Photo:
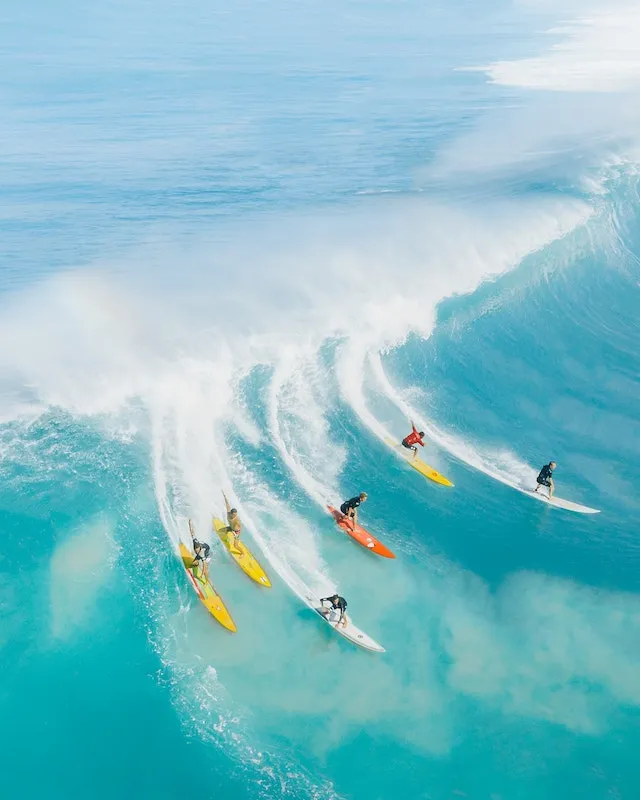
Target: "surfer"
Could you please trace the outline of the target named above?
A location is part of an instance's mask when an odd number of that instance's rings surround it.
[[[195,553],[191,567],[196,578],[196,567],[200,567],[205,580],[209,581],[208,565],[210,560],[210,547],[207,543],[198,541],[194,532],[193,522],[189,518],[189,528],[193,543],[194,552]]]
[[[241,556],[243,551],[239,548],[238,543],[241,532],[242,525],[236,508],[231,508],[230,504],[224,492],[223,493],[227,514],[227,520],[228,526],[223,532],[227,534],[232,534],[234,546],[233,552]]]
[[[414,452],[414,458],[417,458],[417,445],[424,447],[424,441],[423,441],[425,434],[423,431],[418,432],[413,422],[411,422],[412,428],[412,432],[402,440],[402,446]]]
[[[552,461],[542,467],[537,478],[537,485],[534,491],[536,494],[541,486],[546,486],[549,490],[548,495],[550,500],[552,498],[554,491],[554,484],[552,474],[556,467],[556,462]]]
[[[339,611],[340,616],[336,623],[336,627],[339,625],[346,627],[348,620],[346,613],[347,603],[345,599],[337,594],[326,598],[320,598],[321,607],[318,611],[331,622],[330,616],[333,611]],[[329,608],[324,608],[323,604],[327,602],[331,604]]]
[[[340,509],[341,513],[347,518],[351,520],[353,525],[357,524],[358,508],[362,503],[366,501],[368,496],[366,492],[361,492],[359,495],[345,501],[341,504]]]

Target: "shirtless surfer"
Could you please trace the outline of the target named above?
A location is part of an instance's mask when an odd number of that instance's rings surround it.
[[[242,551],[239,547],[238,543],[242,527],[240,519],[236,508],[232,508],[224,492],[223,493],[227,514],[227,526],[222,532],[233,535],[233,545],[230,544],[230,550],[236,554],[241,555]]]

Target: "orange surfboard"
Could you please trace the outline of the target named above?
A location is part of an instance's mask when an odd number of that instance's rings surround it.
[[[352,521],[348,520],[340,511],[331,506],[327,506],[339,527],[347,533],[352,538],[362,546],[378,555],[388,558],[395,558],[394,553],[362,527],[358,524],[354,525]]]

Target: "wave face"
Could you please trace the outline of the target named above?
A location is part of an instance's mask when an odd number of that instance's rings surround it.
[[[158,3],[130,7],[114,2],[77,8],[61,34],[58,3],[6,10],[1,52],[4,169],[0,197],[0,509],[3,537],[0,561],[1,728],[3,752],[16,769],[4,777],[4,797],[24,797],[24,782],[46,797],[183,797],[189,782],[205,798],[523,798],[625,798],[637,795],[640,623],[637,477],[640,473],[638,126],[638,11],[630,5],[520,4],[513,5],[310,3]],[[232,638],[199,608],[175,555],[191,516],[201,536],[210,537],[211,515],[223,515],[222,489],[241,510],[246,538],[274,580],[268,593],[251,584],[211,538],[215,582],[239,628]],[[316,623],[303,598],[336,590],[347,596],[354,621],[387,648],[383,657],[358,651]],[[394,562],[375,559],[338,533],[324,506],[365,489],[370,494],[362,519],[398,556]],[[403,435],[411,418],[428,433],[424,459],[453,480],[456,489],[443,489],[408,471],[383,442]],[[558,462],[558,494],[602,511],[588,518],[551,509],[518,492],[551,457]]]

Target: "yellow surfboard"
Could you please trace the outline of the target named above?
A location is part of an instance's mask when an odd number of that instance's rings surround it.
[[[219,519],[213,518],[213,526],[224,545],[232,557],[244,572],[255,581],[262,586],[267,587],[271,587],[271,583],[267,575],[259,563],[244,543],[240,541],[236,544],[234,540],[233,534],[228,531],[228,526]]]
[[[394,449],[401,458],[410,466],[425,477],[441,485],[452,487],[454,484],[444,476],[428,465],[419,458],[409,454],[412,451],[406,450],[406,455],[402,450],[404,449],[400,443],[389,438],[385,438],[385,442]]]
[[[180,543],[180,553],[185,570],[198,596],[203,604],[212,615],[223,627],[232,632],[236,632],[237,628],[232,618],[222,600],[215,590],[210,581],[205,580],[204,576],[200,574],[200,570],[196,569],[196,576],[191,568],[193,561],[193,555],[187,547],[182,543]]]

